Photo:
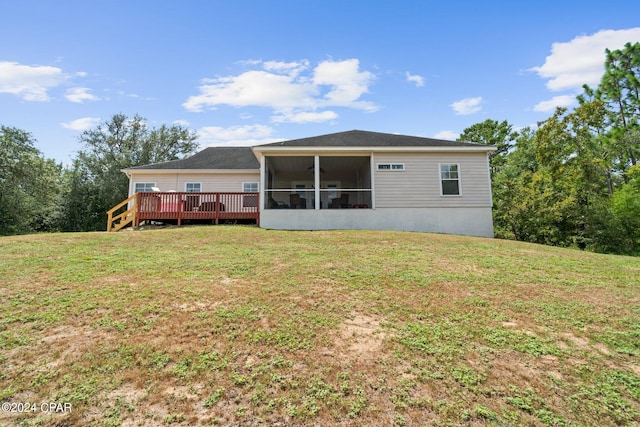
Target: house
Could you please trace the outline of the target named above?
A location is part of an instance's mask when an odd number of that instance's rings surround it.
[[[410,136],[355,130],[250,147],[211,147],[187,159],[124,169],[130,179],[130,195],[159,189],[163,192],[200,193],[198,203],[188,204],[184,196],[175,202],[188,217],[200,218],[203,197],[208,194],[218,194],[218,207],[231,215],[230,205],[236,206],[233,210],[251,210],[254,206],[260,226],[265,228],[300,230],[344,229],[371,229],[434,232],[493,237],[491,184],[488,158],[495,147],[486,145]],[[231,193],[245,201],[232,201],[224,191]],[[254,201],[246,203],[250,194]]]
[[[188,158],[172,161],[129,168],[122,171],[129,177],[129,195],[141,192],[149,192],[156,188],[162,191],[189,192],[235,192],[258,191],[259,175],[259,163],[250,147],[209,147]]]

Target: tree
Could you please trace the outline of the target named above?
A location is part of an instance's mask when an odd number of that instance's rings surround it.
[[[84,147],[78,154],[68,175],[65,212],[70,216],[65,225],[65,230],[76,231],[104,230],[106,225],[106,211],[127,197],[128,193],[128,180],[121,169],[147,164],[175,160],[193,153],[197,149],[196,134],[183,126],[175,125],[169,126],[163,125],[157,129],[148,127],[146,120],[136,114],[131,120],[125,114],[116,114],[109,120],[91,130],[83,132],[79,138]],[[77,212],[83,212],[82,217],[78,217]]]
[[[516,139],[513,150],[506,156],[504,165],[496,172],[492,178],[493,210],[495,233],[496,237],[530,241],[529,236],[535,234],[535,226],[531,220],[536,217],[536,204],[532,198],[531,186],[533,175],[538,169],[538,164],[535,154],[535,131],[530,128],[524,128]]]
[[[517,139],[514,148],[506,157],[505,162],[493,178],[494,218],[497,236],[539,243],[563,246],[575,246],[585,249],[616,252],[613,242],[620,242],[622,237],[612,211],[611,197],[614,185],[611,170],[611,152],[609,142],[605,136],[607,115],[603,101],[596,99],[589,100],[582,98],[579,106],[570,112],[563,108],[557,109],[553,116],[541,123],[535,132],[529,129],[523,130]]]
[[[497,150],[490,154],[490,166],[493,173],[504,165],[507,153],[512,149],[514,142],[518,135],[518,132],[513,131],[512,126],[505,120],[501,122],[489,119],[483,122],[475,124],[465,129],[458,139],[458,141],[463,141],[496,146]]]
[[[602,231],[610,216],[609,210],[611,190],[611,165],[609,145],[604,135],[606,126],[605,121],[606,113],[603,102],[597,99],[592,101],[581,100],[581,104],[569,113],[563,108],[558,108],[552,117],[541,123],[536,135],[536,156],[543,170],[551,175],[550,190],[559,196],[557,203],[567,206],[562,223],[556,224],[563,227],[558,232],[564,245],[574,245],[599,251],[603,239],[609,238]]]
[[[617,168],[624,172],[630,165],[636,165],[640,156],[640,43],[627,43],[623,49],[611,51],[606,49],[605,71],[598,87],[595,91],[585,85],[585,92],[587,96],[593,96],[605,103],[608,114],[609,135],[617,157]]]
[[[623,185],[614,193],[613,200],[613,210],[616,220],[616,224],[620,227],[622,238],[615,249],[623,253],[640,255],[640,165],[634,165],[626,173],[627,182]]]
[[[60,188],[61,165],[50,159],[45,159],[42,154],[35,146],[35,140],[28,132],[12,127],[0,126],[0,235],[17,234],[38,231],[49,231],[56,228]]]

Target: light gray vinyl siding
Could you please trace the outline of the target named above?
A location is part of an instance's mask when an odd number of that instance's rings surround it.
[[[201,192],[243,192],[243,183],[248,182],[260,182],[258,170],[255,173],[250,172],[246,173],[175,173],[171,174],[161,173],[133,173],[131,178],[130,193],[133,194],[135,182],[155,182],[157,187],[163,192],[171,191],[184,192],[186,187],[186,183],[201,183]]]
[[[492,205],[487,157],[487,153],[455,153],[375,153],[374,162],[376,207],[384,208],[401,207],[412,208],[435,207],[488,207]],[[459,164],[459,171],[461,196],[441,196],[440,177],[440,164]],[[378,171],[376,165],[380,163],[402,163],[406,166],[404,171]]]

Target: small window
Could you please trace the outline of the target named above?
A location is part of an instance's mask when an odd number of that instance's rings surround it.
[[[258,192],[259,187],[259,183],[257,182],[244,182],[243,185],[243,192]]]
[[[155,183],[135,183],[134,193],[143,192],[152,192],[154,187],[155,187]]]
[[[441,191],[443,196],[454,195],[460,195],[460,187],[459,168],[459,164],[441,164],[440,167]]]
[[[188,192],[201,192],[201,183],[186,183],[185,186],[185,191]]]
[[[376,168],[380,171],[404,171],[406,166],[402,163],[379,163]]]

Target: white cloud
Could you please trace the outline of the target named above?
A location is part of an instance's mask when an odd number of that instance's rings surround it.
[[[238,64],[246,66],[251,66],[258,65],[262,64],[263,61],[262,60],[250,59],[248,60],[242,60],[235,62]]]
[[[418,87],[420,87],[424,86],[424,79],[422,76],[418,75],[413,75],[408,72],[405,73],[407,81],[413,83]]]
[[[299,62],[290,62],[290,63],[278,61],[270,61],[264,62],[263,66],[265,70],[269,71],[273,71],[277,73],[282,73],[293,76],[297,76],[298,75],[305,70],[309,68],[309,63],[307,60],[303,60]]]
[[[378,109],[373,103],[357,100],[364,94],[368,92],[368,87],[373,81],[375,77],[373,74],[367,71],[359,71],[359,60],[355,59],[340,61],[325,61],[319,64],[314,70],[313,83],[318,86],[329,86],[331,89],[327,92],[319,103],[321,106],[340,106],[361,109],[368,111],[374,111]]]
[[[235,126],[227,128],[214,126],[202,127],[197,132],[200,143],[206,146],[220,145],[231,146],[249,146],[279,141],[281,139],[272,138],[273,128],[263,125],[248,125],[246,126]]]
[[[269,61],[265,62],[245,61],[243,65],[262,66],[262,70],[250,70],[235,76],[226,76],[203,80],[203,85],[199,87],[199,94],[190,97],[182,104],[185,109],[196,112],[215,108],[220,105],[239,107],[254,106],[270,108],[274,113],[273,120],[278,122],[289,121],[323,121],[336,119],[337,113],[329,111],[318,112],[318,109],[330,107],[343,107],[375,112],[379,108],[372,103],[360,99],[367,92],[375,77],[372,73],[360,70],[357,58],[342,61],[324,61],[312,69],[308,61],[287,62]]]
[[[573,95],[562,95],[560,96],[556,96],[549,100],[541,102],[534,106],[533,110],[537,112],[547,112],[555,110],[556,107],[567,107],[575,103],[576,103],[576,97]]]
[[[482,97],[476,97],[472,98],[466,98],[459,101],[453,102],[450,106],[454,111],[456,115],[468,115],[476,113],[480,111],[481,107]]]
[[[552,44],[550,55],[546,57],[545,63],[541,66],[530,68],[542,78],[549,79],[546,85],[548,89],[555,91],[579,89],[585,84],[593,86],[598,84],[604,71],[605,49],[615,50],[623,48],[625,43],[629,42],[634,43],[640,41],[640,27],[622,30],[603,30],[591,35],[581,35],[568,42],[557,42]]]
[[[200,87],[200,95],[190,97],[183,105],[188,111],[201,111],[206,107],[214,107],[218,105],[227,105],[236,107],[251,106],[258,106],[267,107],[277,110],[290,108],[312,102],[312,98],[315,88],[309,84],[296,84],[292,76],[279,75],[262,71],[249,71],[237,76],[204,80],[205,85]]]
[[[75,88],[71,88],[66,91],[65,98],[72,102],[78,103],[82,103],[85,101],[97,101],[101,99],[90,93],[91,89],[87,88],[77,87]]]
[[[272,116],[272,121],[278,123],[298,123],[323,122],[333,120],[338,117],[337,112],[326,110],[328,111],[316,112],[284,112],[278,115]]]
[[[84,118],[77,119],[69,122],[60,123],[64,128],[79,131],[89,130],[89,129],[93,128],[99,124],[101,120],[100,118],[88,117]]]
[[[186,120],[179,119],[172,122],[173,125],[181,126],[186,127],[190,126],[190,123]]]
[[[439,139],[450,140],[456,140],[459,136],[460,135],[450,130],[444,130],[434,135],[433,138]]]
[[[33,66],[23,65],[13,62],[8,62],[4,61],[0,63],[0,93],[9,93],[17,96],[26,101],[48,101],[50,98],[47,91],[62,84],[68,79],[68,75],[64,73],[60,68],[49,66]]]

